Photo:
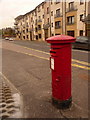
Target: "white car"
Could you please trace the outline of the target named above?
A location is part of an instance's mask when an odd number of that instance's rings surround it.
[[[9,38],[9,41],[13,41],[13,38]]]
[[[7,38],[6,36],[5,40],[9,40],[8,36]]]

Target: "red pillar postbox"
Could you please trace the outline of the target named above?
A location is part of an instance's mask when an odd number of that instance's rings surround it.
[[[58,35],[56,36],[51,37],[45,40],[47,41],[47,42],[51,44],[50,55],[51,53],[50,61],[50,65],[52,72],[52,100],[53,104],[57,106],[59,108],[68,108],[70,107],[72,102],[71,87],[71,46],[72,48],[71,43],[74,42],[75,42],[75,38],[70,36],[62,35]]]

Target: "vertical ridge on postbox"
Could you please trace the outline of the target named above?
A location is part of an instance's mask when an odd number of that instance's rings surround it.
[[[71,72],[71,47],[72,49],[71,44],[73,42],[75,42],[75,38],[70,36],[62,35],[59,35],[51,37],[45,40],[47,41],[47,42],[51,44],[50,54],[51,54],[50,60],[52,75],[52,98],[53,102],[58,104],[59,108],[61,105],[61,108],[66,107],[68,108],[70,105],[72,100],[70,99],[72,98],[71,91],[71,77],[72,79]]]

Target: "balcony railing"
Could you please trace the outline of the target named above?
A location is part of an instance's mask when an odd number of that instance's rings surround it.
[[[37,28],[37,30],[41,30],[41,28]]]
[[[55,14],[55,18],[62,17],[62,13],[58,14]]]
[[[57,29],[61,28],[61,26],[55,26],[55,29]]]
[[[42,20],[40,19],[38,19],[37,22],[42,22]]]
[[[74,22],[70,23],[67,23],[67,25],[72,25],[76,23]]]
[[[27,32],[30,32],[34,31],[34,28],[30,28],[30,31]]]
[[[66,9],[66,12],[76,11],[77,10],[77,6],[73,6],[71,7]]]
[[[47,23],[42,26],[44,27],[42,28],[47,29],[51,26],[50,23]]]

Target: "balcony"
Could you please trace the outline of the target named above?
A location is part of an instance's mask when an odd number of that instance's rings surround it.
[[[50,23],[46,23],[48,24],[44,24],[43,27],[45,29],[47,29],[51,26]]]
[[[41,28],[37,28],[38,31],[42,29]]]
[[[62,17],[63,16],[61,12],[60,14],[55,14],[55,18]]]
[[[38,23],[43,21],[40,19],[37,20]]]
[[[90,14],[88,14],[88,15],[83,17],[81,21],[87,24],[90,24]]]
[[[67,25],[74,25],[76,23],[74,22],[70,22],[72,23],[67,23]]]
[[[77,6],[73,6],[71,7],[66,9],[66,12],[76,11],[77,10]]]
[[[55,26],[55,29],[60,29],[62,27],[60,26]]]
[[[30,31],[27,32],[30,32],[34,31],[34,28],[31,28]]]

